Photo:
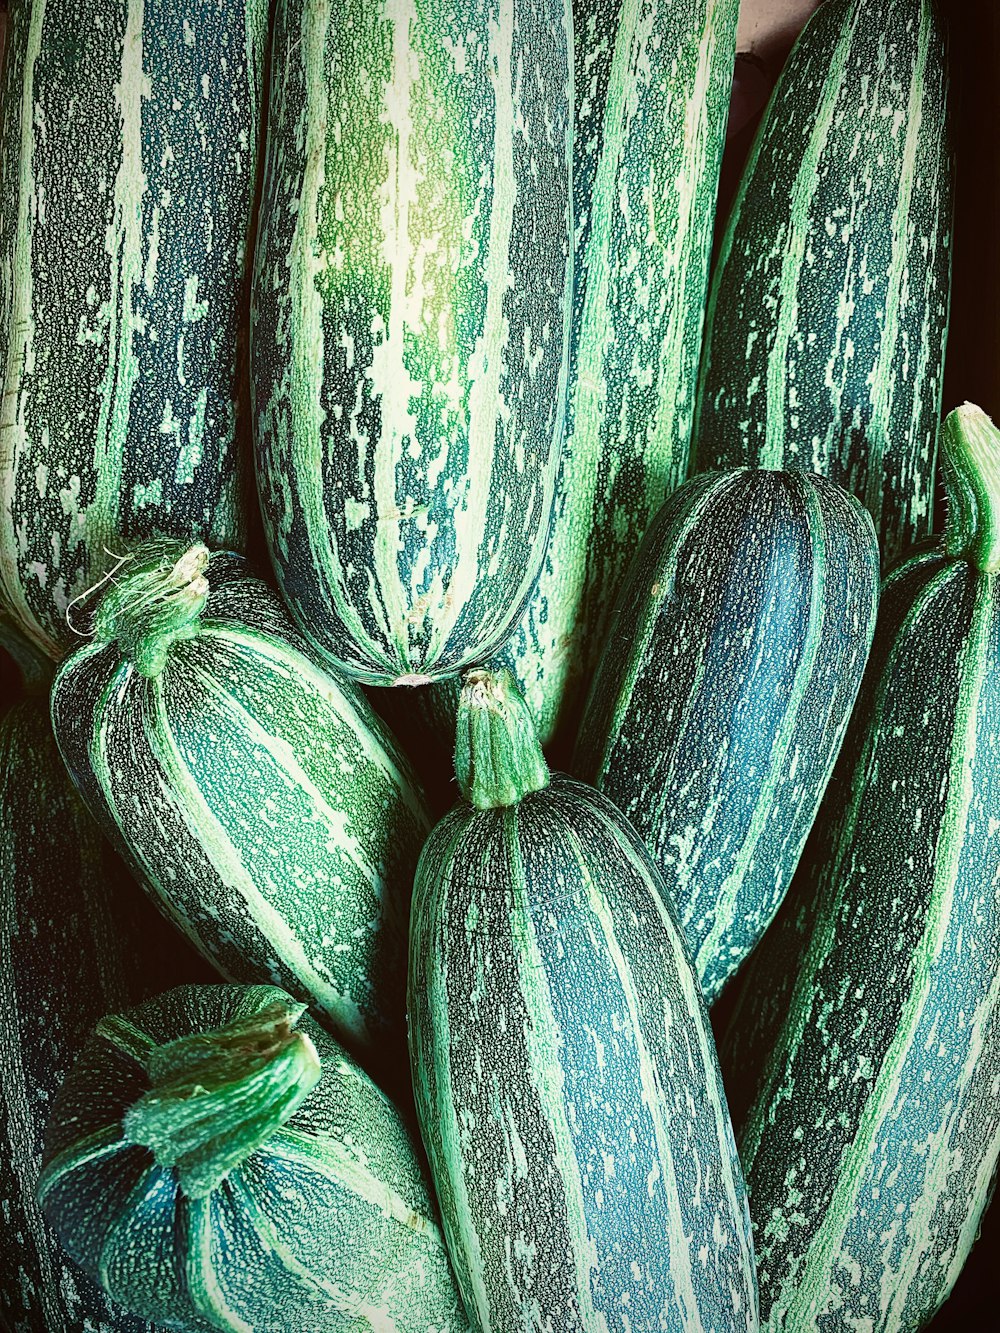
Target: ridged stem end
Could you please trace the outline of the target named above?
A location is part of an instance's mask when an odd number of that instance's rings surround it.
[[[151,678],[160,674],[166,665],[168,650],[173,642],[196,636],[209,591],[206,573],[210,558],[210,551],[202,544],[156,543],[138,550],[126,573],[116,578],[104,595],[95,615],[95,635],[102,642],[116,642],[124,656],[141,675]]]
[[[966,403],[949,414],[943,423],[941,441],[943,471],[948,500],[948,508],[944,539],[945,554],[966,560],[980,571],[990,573],[1000,569],[1000,432],[986,413],[973,404]]]
[[[548,786],[550,777],[531,715],[509,671],[474,670],[465,675],[458,708],[455,757],[456,778],[463,797],[477,809],[493,809],[514,806],[530,793]]]
[[[205,1197],[294,1114],[318,1082],[321,1072],[320,1060],[311,1039],[293,1029],[306,1006],[291,1001],[269,1005],[253,1017],[216,1030],[183,1038],[154,1049],[146,1065],[152,1087],[125,1113],[124,1132],[129,1142],[151,1149],[159,1166],[175,1168],[181,1190],[190,1198]]]

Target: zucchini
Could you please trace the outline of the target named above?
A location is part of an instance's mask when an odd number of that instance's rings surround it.
[[[0,598],[29,636],[56,658],[76,642],[66,616],[69,603],[104,571],[123,544],[159,535],[240,547],[246,532],[249,471],[248,403],[242,403],[248,240],[256,180],[269,0],[197,0],[181,6],[165,0],[13,0],[0,102],[0,363]]]
[[[874,629],[880,564],[870,517],[857,501],[832,483],[807,473],[737,470],[694,478],[673,496],[651,525],[622,589],[579,733],[572,772],[605,793],[633,823],[663,875],[684,928],[706,999],[711,1004],[764,932],[788,887],[832,769],[859,686]]]
[[[1000,434],[978,409],[967,405],[949,416],[942,434],[950,517],[943,545],[911,556],[886,578],[872,658],[808,862],[747,974],[726,1046],[730,1086],[753,1088],[740,1136],[758,1250],[762,1309],[768,1329],[865,1328],[874,1333],[920,1329],[949,1293],[975,1238],[1000,1150],[1000,894]]]
[[[387,1078],[405,1069],[404,1002],[407,917],[413,870],[430,822],[408,765],[355,686],[328,676],[316,667],[274,593],[235,555],[165,544],[140,550],[96,608],[93,640],[63,661],[52,689],[52,713],[59,747],[88,806],[165,911],[229,980],[274,982],[314,1004],[345,1043],[376,1062]]]
[[[605,797],[566,776],[548,774],[526,706],[507,673],[470,672],[460,701],[455,769],[465,800],[435,827],[418,864],[411,919],[409,992],[410,1046],[416,1108],[440,1203],[448,1246],[472,1326],[481,1333],[545,1330],[575,1333],[757,1329],[756,1291],[745,1195],[708,1020],[681,931],[667,905],[664,885],[632,829]]]
[[[952,166],[947,120],[948,72],[942,21],[931,0],[889,0],[875,7],[863,0],[827,0],[806,25],[784,69],[756,139],[723,240],[710,294],[694,433],[698,471],[740,465],[806,469],[828,476],[860,499],[873,515],[885,562],[930,530],[951,278]]]
[[[447,675],[491,652],[506,639],[538,575],[548,534],[564,415],[570,308],[571,20],[569,0],[473,0],[459,8],[442,0],[373,5],[362,0],[280,0],[276,21],[265,181],[254,273],[252,333],[258,483],[272,560],[280,588],[302,632],[325,660],[364,682],[383,685]]]
[[[49,1124],[37,1196],[67,1248],[117,1303],[175,1328],[263,1333],[339,1333],[345,1329],[409,1333],[461,1333],[466,1328],[430,1193],[409,1128],[386,1097],[286,993],[270,986],[176,988],[123,1015],[103,1018],[58,1095]]]
[[[24,693],[0,715],[0,1003],[4,1016],[4,1035],[0,1043],[0,1325],[15,1333],[78,1333],[143,1333],[149,1326],[112,1308],[104,1295],[66,1255],[35,1204],[35,1185],[42,1158],[44,1121],[59,1086],[96,1020],[110,1007],[136,1002],[145,992],[151,965],[180,982],[198,974],[182,940],[171,941],[166,926],[157,932],[136,908],[145,901],[139,889],[112,862],[96,825],[78,800],[55,745],[48,716],[46,666],[5,624],[0,623],[0,643],[15,652],[23,668]]]
[[[739,0],[640,0],[577,0],[574,5],[576,102],[574,163],[575,265],[567,430],[557,485],[553,529],[540,580],[502,658],[513,671],[536,720],[542,745],[574,730],[588,682],[607,634],[608,613],[635,547],[666,497],[686,478],[719,168],[727,120]]]

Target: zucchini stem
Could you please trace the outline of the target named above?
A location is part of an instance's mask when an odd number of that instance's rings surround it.
[[[194,637],[199,632],[200,618],[208,598],[209,586],[206,573],[210,558],[209,550],[201,542],[188,547],[175,543],[155,543],[139,550],[128,574],[112,583],[97,609],[94,622],[96,638],[105,643],[117,642],[123,654],[142,676],[152,678],[160,674],[166,665],[168,649],[175,641]]]
[[[549,772],[530,713],[509,671],[472,670],[466,674],[459,700],[455,756],[456,777],[463,797],[477,809],[507,808],[517,804],[529,793],[546,787],[549,782]]]
[[[942,426],[941,447],[944,479],[948,497],[948,510],[944,538],[945,554],[966,560],[981,572],[990,573],[1000,569],[1000,432],[986,413],[972,403],[965,403],[947,416]]]

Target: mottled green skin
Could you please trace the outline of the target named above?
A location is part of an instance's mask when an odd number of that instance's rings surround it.
[[[411,919],[409,1013],[415,1100],[455,1270],[472,1324],[479,1333],[695,1333],[733,1333],[757,1328],[755,1280],[745,1196],[707,1017],[681,932],[666,902],[664,886],[634,832],[603,796],[560,774],[511,808],[480,811],[462,803],[435,827],[419,863]]]
[[[606,634],[611,606],[629,561],[654,514],[689,471],[689,450],[714,217],[715,197],[732,81],[738,0],[575,0],[574,292],[567,428],[557,485],[553,530],[539,583],[502,658],[513,669],[545,743],[574,729]]]
[[[398,677],[447,675],[483,657],[505,640],[542,566],[563,429],[570,306],[571,30],[568,0],[406,0],[387,7],[354,0],[281,0],[276,20],[267,161],[254,279],[252,337],[258,482],[272,559],[281,589],[303,632],[325,659],[370,684],[392,684]]]
[[[878,552],[870,518],[858,502],[827,480],[803,473],[750,470],[699,476],[677,491],[652,524],[624,583],[580,728],[572,771],[604,792],[628,817],[654,857],[683,925],[706,1000],[711,1005],[773,918],[790,883],[836,758],[864,670],[875,623],[879,574]]]
[[[163,924],[160,936],[150,935],[150,912],[135,911],[143,895],[111,862],[99,831],[77,798],[55,746],[44,694],[16,701],[0,720],[0,1008],[5,1016],[0,1027],[0,1324],[13,1333],[142,1333],[150,1326],[112,1307],[104,1295],[67,1256],[40,1213],[33,1194],[41,1162],[44,1124],[55,1093],[97,1019],[109,1008],[135,1002],[147,989],[150,959],[158,953],[166,957],[160,971],[175,982],[192,977],[188,947]]]
[[[1000,1144],[1000,579],[932,551],[909,559],[886,580],[872,655],[851,727],[799,879],[749,967],[723,1053],[751,1195],[765,1326],[772,1330],[865,1328],[877,1333],[920,1329],[949,1293],[978,1230]]]
[[[414,867],[429,826],[421,795],[397,746],[353,685],[319,671],[274,594],[239,557],[219,554],[208,565],[209,596],[197,635],[169,645],[166,668],[152,680],[142,677],[114,643],[90,642],[62,663],[52,693],[53,723],[61,751],[88,805],[164,910],[228,979],[274,982],[316,1006],[342,1040],[392,1079],[405,1070],[404,999],[407,914]]]
[[[720,252],[710,295],[694,434],[697,470],[739,465],[800,468],[826,475],[858,497],[872,513],[885,562],[930,530],[951,272],[952,172],[947,121],[947,67],[943,34],[930,0],[827,0],[806,26],[782,73],[752,152]]]
[[[38,1189],[45,1212],[71,1253],[126,1307],[184,1330],[232,1330],[238,1333],[462,1333],[467,1328],[411,1130],[388,1099],[308,1016],[298,1020],[322,1059],[322,1078],[302,1106],[207,1197],[192,1200],[179,1191],[173,1168],[158,1166],[147,1149],[124,1141],[122,1116],[149,1086],[143,1061],[152,1046],[229,1024],[287,996],[271,987],[180,987],[123,1016],[131,1028],[92,1038],[60,1092],[47,1129],[45,1165]]]
[[[249,444],[243,370],[248,280],[247,246],[257,167],[268,0],[197,0],[181,6],[166,0],[13,0],[0,104],[0,385],[0,598],[34,640],[57,658],[76,641],[66,621],[67,603],[103,574],[123,544],[161,534],[240,548],[247,528]]]

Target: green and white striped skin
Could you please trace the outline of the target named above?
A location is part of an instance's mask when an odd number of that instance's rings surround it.
[[[84,799],[164,910],[229,980],[275,982],[316,1006],[336,1035],[388,1078],[405,1076],[404,996],[408,904],[416,860],[430,825],[421,794],[396,744],[352,683],[335,679],[317,668],[274,594],[237,556],[179,547],[137,553],[132,573],[119,579],[97,609],[95,638],[62,663],[52,690],[52,710],[58,744]]]
[[[652,1333],[658,1330],[710,1333],[757,1329],[755,1276],[744,1188],[703,1000],[661,880],[631,827],[607,800],[592,789],[559,774],[549,779],[525,706],[501,678],[472,672],[460,707],[457,767],[462,790],[483,809],[463,802],[435,827],[418,864],[411,921],[409,998],[410,1040],[415,1099],[455,1271],[473,1327],[480,1333]],[[485,708],[495,715],[486,725],[470,715]]]
[[[667,496],[686,478],[718,178],[732,80],[738,0],[578,0],[574,3],[576,108],[574,165],[575,271],[567,432],[557,486],[553,529],[540,581],[502,659],[512,670],[535,717],[543,744],[574,729],[606,634],[610,608],[636,546]]]
[[[249,233],[256,180],[269,0],[13,0],[0,106],[0,598],[30,636],[56,658],[76,641],[66,621],[67,605],[111,564],[105,549],[156,536],[240,546],[244,538],[250,477],[249,420],[243,395]]]
[[[463,1333],[467,1328],[413,1133],[390,1101],[286,993],[273,987],[200,986],[176,988],[123,1015],[104,1019],[71,1072],[51,1112],[38,1197],[70,1253],[125,1307],[177,1329],[266,1333]]]
[[[35,1186],[42,1158],[44,1124],[55,1093],[98,1018],[110,1007],[133,1003],[143,995],[151,956],[161,955],[161,973],[172,973],[174,982],[189,979],[191,957],[183,940],[171,941],[169,926],[150,938],[141,932],[150,923],[134,910],[146,902],[138,887],[115,872],[100,832],[77,798],[56,747],[49,722],[43,669],[37,661],[25,671],[27,693],[0,716],[0,1005],[5,1019],[0,1027],[0,1325],[12,1333],[79,1333],[143,1333],[148,1325],[113,1308],[104,1295],[65,1254],[35,1202]],[[32,654],[0,624],[0,641],[27,664]]]
[[[875,626],[880,562],[870,517],[857,501],[829,481],[806,473],[739,470],[697,477],[676,492],[652,524],[625,580],[579,732],[572,772],[601,789],[629,818],[654,858],[682,922],[706,1000],[710,1005],[762,935],[788,888],[838,753],[859,687]]]
[[[783,71],[751,155],[720,251],[710,295],[694,434],[697,470],[741,465],[806,469],[826,475],[858,497],[873,515],[885,562],[930,530],[951,274],[952,169],[947,122],[947,64],[941,25],[930,0],[827,0],[807,24]]]
[[[863,1328],[875,1333],[921,1328],[949,1293],[976,1235],[1000,1148],[1000,573],[1000,437],[978,408],[949,417],[942,437],[959,473],[949,482],[951,521],[945,549],[917,553],[887,576],[872,656],[853,721],[801,876],[746,975],[725,1047],[727,1087],[754,1090],[742,1119],[741,1152],[750,1189],[765,1326],[771,1330]],[[980,492],[973,505],[965,508],[959,489],[971,476]]]
[[[551,520],[554,480],[564,423],[571,287],[570,200],[572,117],[570,0],[395,0],[378,6],[359,0],[280,0],[276,19],[266,173],[254,276],[252,337],[258,482],[272,559],[280,587],[303,633],[328,662],[371,684],[443,676],[487,655],[505,641],[539,573]]]

